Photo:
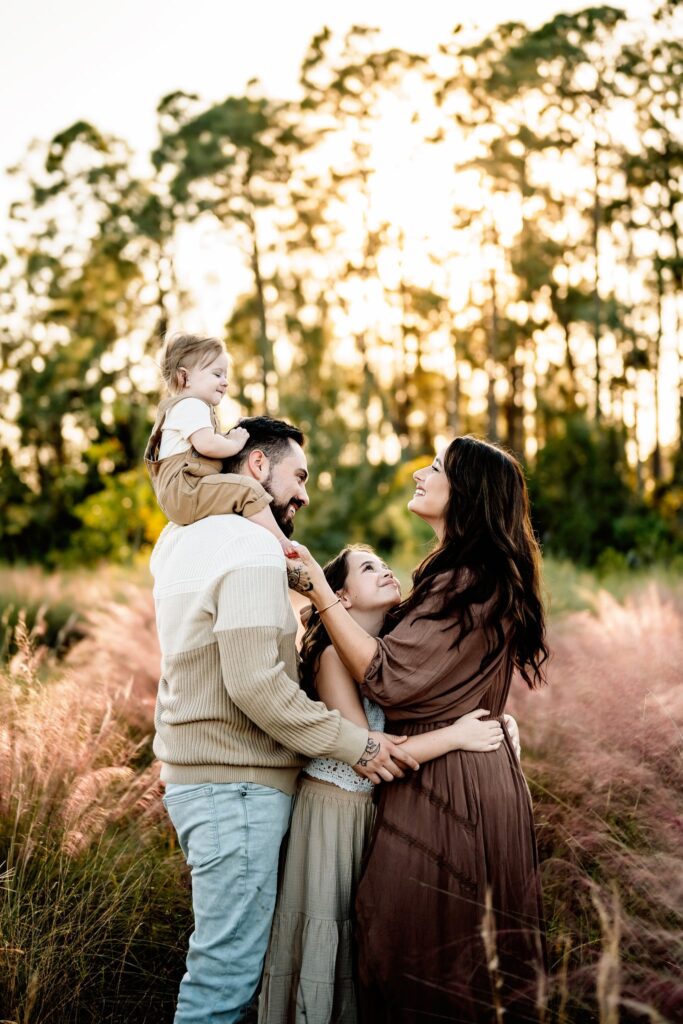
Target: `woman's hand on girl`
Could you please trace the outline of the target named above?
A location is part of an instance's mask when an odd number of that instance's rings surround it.
[[[503,741],[504,737],[503,729],[497,718],[486,721],[481,720],[490,714],[489,710],[480,708],[464,715],[449,727],[453,731],[454,749],[482,752],[497,750]]]

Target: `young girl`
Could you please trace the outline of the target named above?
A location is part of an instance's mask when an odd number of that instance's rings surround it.
[[[221,473],[222,460],[236,454],[243,448],[249,436],[247,430],[241,427],[234,428],[226,435],[220,434],[214,409],[226,393],[228,360],[222,341],[217,338],[178,334],[168,340],[162,353],[162,377],[171,395],[161,402],[145,454],[145,460],[160,507],[170,520],[180,525],[186,525],[211,515],[237,513],[266,528],[278,539],[286,555],[294,555],[296,550],[278,526],[269,507],[271,498],[257,481],[241,475]]]
[[[353,902],[364,849],[374,820],[373,785],[341,762],[326,758],[314,758],[303,771],[296,798],[267,958],[259,1007],[259,1024],[355,1024],[357,1012],[352,934]],[[400,602],[400,585],[391,571],[368,546],[349,546],[323,568],[327,580],[352,618],[374,637],[379,634],[386,613]],[[312,610],[302,642],[300,679],[308,694],[358,724],[382,730],[385,716],[378,706],[360,697],[358,688],[332,646],[319,613]],[[454,750],[495,751],[504,739],[500,722],[479,720],[489,711],[477,709],[453,724],[407,740],[406,748],[421,763]]]

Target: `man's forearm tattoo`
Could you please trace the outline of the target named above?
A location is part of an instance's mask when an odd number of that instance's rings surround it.
[[[367,744],[362,756],[358,761],[357,764],[363,767],[367,766],[369,761],[376,757],[380,750],[381,744],[377,741],[373,740],[372,737],[368,737]]]
[[[288,587],[300,593],[307,593],[313,590],[313,585],[307,568],[303,563],[293,564],[288,561],[286,566],[287,570]]]

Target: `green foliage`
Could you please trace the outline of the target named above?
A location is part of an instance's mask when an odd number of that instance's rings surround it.
[[[127,563],[142,549],[150,547],[168,521],[157,506],[155,496],[144,465],[133,469],[105,478],[103,488],[80,503],[74,510],[82,525],[72,536],[71,544],[61,560],[64,565],[90,564],[104,559]]]
[[[226,321],[226,336],[234,362],[233,393],[247,414],[280,414],[303,426],[309,438],[313,505],[300,519],[300,533],[324,556],[351,539],[369,540],[386,554],[418,555],[427,541],[420,524],[405,515],[405,466],[454,433],[482,433],[520,452],[540,449],[530,469],[537,521],[547,549],[602,569],[676,556],[683,542],[681,458],[655,438],[651,459],[631,467],[624,458],[643,438],[636,416],[647,387],[664,389],[663,361],[669,316],[683,289],[680,107],[683,61],[677,5],[662,5],[644,28],[610,5],[554,15],[537,28],[509,21],[486,33],[459,29],[439,49],[439,62],[395,48],[378,52],[376,30],[356,25],[340,38],[325,28],[312,41],[303,59],[299,100],[272,99],[252,80],[241,94],[211,103],[177,90],[158,104],[158,142],[142,175],[126,143],[80,119],[31,151],[20,169],[23,198],[12,206],[7,253],[0,253],[0,395],[8,425],[0,434],[0,559],[62,565],[127,560],[152,543],[163,524],[139,465],[156,397],[153,352],[173,317],[189,307],[173,258],[184,237],[210,221],[241,255],[247,285]],[[394,134],[403,160],[420,159],[459,138],[453,190],[437,232],[418,241],[408,219],[393,223],[380,198],[385,116],[406,118]],[[629,115],[640,145],[626,147],[616,124]]]
[[[327,559],[333,556],[347,543],[368,543],[387,557],[399,556],[401,563],[415,558],[419,545],[433,536],[432,531],[405,510],[413,489],[406,482],[406,466],[390,467],[383,464],[376,466],[367,463],[363,466],[344,466],[333,468],[325,480],[326,490],[316,487],[315,476],[311,487],[315,489],[314,499],[308,509],[298,514],[297,533],[312,549],[318,558]]]
[[[577,416],[566,419],[556,433],[547,440],[529,474],[529,485],[536,528],[545,549],[556,555],[568,557],[581,565],[601,565],[605,570],[618,566],[648,564],[683,550],[683,535],[671,527],[658,511],[635,493],[629,481],[630,471],[625,459],[623,437],[616,428],[600,428]]]

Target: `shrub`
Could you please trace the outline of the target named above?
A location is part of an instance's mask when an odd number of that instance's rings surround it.
[[[556,556],[569,558],[582,565],[594,566],[611,549],[610,559],[623,558],[623,564],[632,567],[668,558],[683,551],[683,536],[674,514],[647,503],[633,489],[630,469],[627,465],[622,435],[614,428],[600,428],[577,416],[559,423],[557,432],[547,439],[529,473],[529,484],[535,526],[546,550]]]

